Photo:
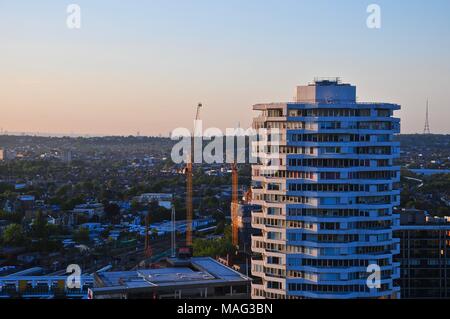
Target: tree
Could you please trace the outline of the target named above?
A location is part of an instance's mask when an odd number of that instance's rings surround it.
[[[21,223],[24,216],[24,214],[19,212],[13,212],[11,213],[0,210],[0,220],[5,220],[10,221],[14,223],[19,224]]]
[[[193,248],[195,256],[208,256],[214,258],[217,256],[224,256],[228,254],[233,254],[236,248],[232,245],[231,238],[231,227],[227,226],[224,232],[224,237],[216,239],[195,239],[193,243]]]
[[[89,230],[83,227],[81,227],[76,231],[74,232],[73,237],[74,241],[75,241],[79,243],[85,243],[89,242]]]
[[[25,234],[21,225],[17,224],[9,224],[4,231],[2,238],[5,245],[14,246],[20,246],[24,244],[25,242]]]
[[[47,227],[47,221],[42,212],[43,211],[38,211],[38,212],[32,226],[33,234],[36,238],[43,239],[48,237]]]
[[[131,202],[131,210],[133,213],[137,213],[139,211],[143,209],[142,205],[135,199],[134,198]]]
[[[104,209],[107,220],[109,220],[111,223],[116,224],[120,222],[120,208],[117,204],[113,203],[107,203]]]

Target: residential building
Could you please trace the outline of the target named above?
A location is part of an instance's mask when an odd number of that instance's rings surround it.
[[[85,203],[87,204],[82,204],[76,205],[72,212],[75,216],[76,215],[80,214],[85,215],[90,219],[94,217],[95,216],[99,218],[100,218],[104,216],[104,208],[103,204],[99,203]]]
[[[409,209],[400,212],[400,226],[395,232],[395,236],[400,239],[400,253],[397,259],[400,263],[401,267],[399,284],[401,288],[401,297],[407,299],[445,299],[450,298],[450,224],[448,218],[441,218],[431,217],[427,212]]]
[[[255,105],[253,109],[262,113],[253,121],[253,129],[266,129],[263,133],[265,142],[253,144],[253,153],[259,153],[259,163],[252,166],[252,204],[260,205],[262,209],[252,213],[252,225],[260,234],[252,236],[252,274],[257,277],[252,286],[252,298],[399,298],[400,288],[393,283],[399,276],[399,264],[392,259],[399,251],[399,240],[393,237],[393,228],[399,223],[397,215],[393,214],[393,207],[399,205],[400,195],[400,167],[394,165],[393,161],[399,154],[399,143],[393,141],[394,135],[400,131],[400,120],[393,117],[394,111],[400,109],[399,105],[387,103],[361,103],[356,101],[356,86],[344,84],[338,79],[316,79],[312,84],[298,87],[295,102],[262,104]],[[381,273],[380,287],[371,289],[367,284],[370,265],[379,265]]]

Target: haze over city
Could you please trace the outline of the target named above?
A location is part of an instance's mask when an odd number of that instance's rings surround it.
[[[195,105],[201,101],[205,106],[202,112],[204,126],[235,127],[239,121],[242,127],[248,127],[253,116],[252,105],[260,102],[291,101],[295,86],[310,82],[316,76],[339,76],[346,82],[357,85],[358,101],[383,101],[401,104],[402,133],[423,132],[426,99],[430,98],[430,120],[432,133],[448,133],[448,124],[450,97],[446,88],[450,82],[450,46],[447,40],[450,36],[449,1],[437,0],[428,5],[422,1],[376,1],[381,8],[382,25],[380,29],[369,29],[366,25],[368,2],[356,1],[207,1],[94,1],[78,0],[81,10],[81,29],[67,29],[66,1],[23,2],[2,0],[0,4],[0,87],[0,127],[9,132],[39,132],[69,134],[116,135],[140,134],[145,135],[167,135],[176,127],[192,127]]]

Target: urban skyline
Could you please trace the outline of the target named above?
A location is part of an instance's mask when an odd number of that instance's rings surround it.
[[[450,1],[274,0],[114,0],[34,1],[0,0],[0,261],[0,299],[21,300],[44,299],[64,300],[139,299],[165,313],[209,315],[268,314],[284,309],[284,304],[303,309],[309,300],[390,299],[450,299],[450,132],[448,123],[450,96],[446,88],[450,82]],[[314,311],[339,308],[313,304]]]

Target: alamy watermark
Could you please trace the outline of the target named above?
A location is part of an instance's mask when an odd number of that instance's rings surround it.
[[[81,279],[82,271],[80,266],[76,264],[72,264],[67,267],[66,272],[66,273],[71,274],[67,277],[66,282],[66,287],[69,289],[81,289]]]
[[[366,22],[367,28],[372,29],[380,29],[381,27],[381,9],[380,5],[376,4],[370,4],[367,8],[367,10],[366,10],[369,15],[367,18]]]
[[[369,289],[380,289],[381,287],[381,267],[376,264],[372,264],[367,267],[367,273],[370,273],[366,281],[366,283]]]
[[[178,141],[171,150],[171,158],[174,163],[178,164],[190,162],[197,164],[205,163],[210,164],[236,163],[240,164],[247,163],[254,164],[261,163],[270,167],[277,167],[282,165],[280,157],[280,144],[282,140],[282,135],[280,129],[256,129],[250,128],[246,130],[239,128],[227,128],[224,132],[218,128],[208,128],[203,131],[202,120],[196,120],[194,127],[196,128],[193,134],[186,128],[177,128],[172,131],[171,136],[172,140]]]
[[[67,28],[72,29],[80,29],[81,27],[81,7],[77,4],[71,4],[67,6],[66,11],[68,15],[66,19],[66,22]]]

